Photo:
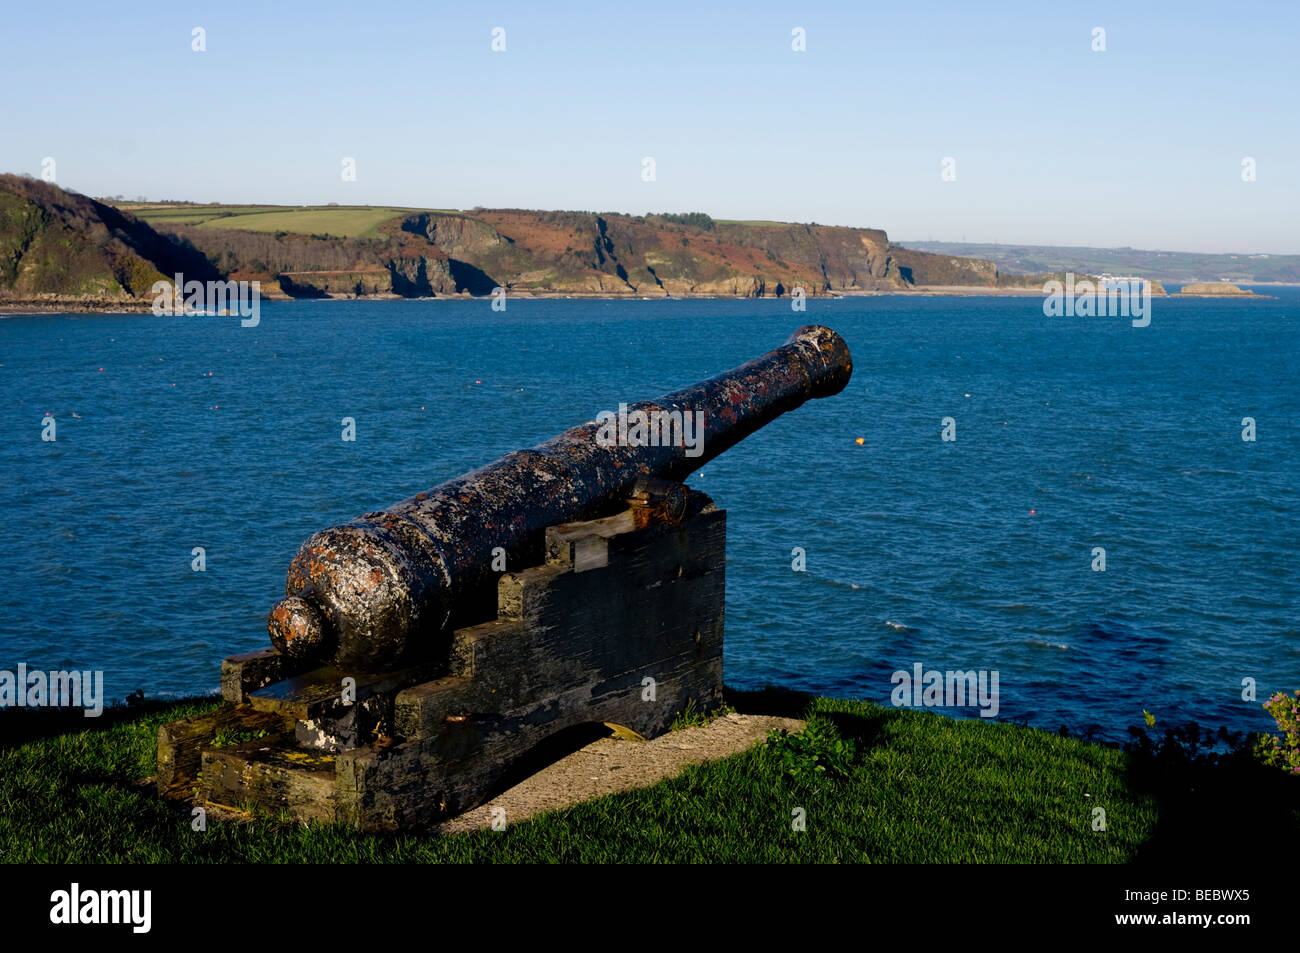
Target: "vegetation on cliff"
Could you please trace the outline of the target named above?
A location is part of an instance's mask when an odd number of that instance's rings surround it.
[[[1189,296],[1251,296],[1255,294],[1253,291],[1241,288],[1234,284],[1223,282],[1206,282],[1183,285],[1178,294]]]
[[[166,238],[129,213],[32,178],[0,174],[0,300],[23,301],[90,299],[126,303],[147,299],[153,282],[180,272],[203,281],[218,278],[217,270],[205,256]]]

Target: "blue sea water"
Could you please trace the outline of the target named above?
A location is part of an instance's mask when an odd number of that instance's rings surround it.
[[[799,324],[824,323],[844,335],[856,361],[853,379],[842,395],[804,405],[726,453],[689,481],[729,511],[725,680],[740,689],[768,684],[888,702],[896,669],[997,670],[1001,718],[1118,739],[1149,710],[1166,724],[1187,719],[1244,730],[1271,727],[1260,703],[1272,692],[1300,689],[1297,534],[1300,523],[1300,289],[1279,288],[1271,301],[1154,300],[1151,326],[1135,329],[1126,318],[1045,318],[1039,298],[865,297],[811,302],[797,315],[786,300],[569,301],[514,300],[499,314],[485,300],[266,303],[254,329],[234,318],[121,315],[14,316],[0,320],[0,517],[0,668],[103,669],[109,697],[214,692],[222,656],[265,646],[264,613],[283,592],[284,571],[300,543],[315,530],[385,506],[617,406],[709,377],[780,345]],[[56,418],[57,441],[41,441],[41,418]],[[356,442],[341,441],[342,417],[356,418]],[[942,418],[955,418],[957,440],[941,441]],[[1257,440],[1242,440],[1242,417],[1257,421]],[[205,547],[206,572],[192,571],[192,550]],[[1106,571],[1093,571],[1093,547],[1105,547]],[[806,551],[806,572],[792,571],[793,548]],[[1241,699],[1245,678],[1256,679],[1258,700]]]

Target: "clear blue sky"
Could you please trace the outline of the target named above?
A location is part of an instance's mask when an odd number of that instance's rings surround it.
[[[509,206],[631,212],[700,210],[718,216],[884,227],[893,238],[1101,245],[1204,251],[1300,252],[1300,2],[1072,3],[871,2],[734,4],[684,3],[114,3],[7,4],[0,39],[0,170],[40,174],[42,157],[55,157],[59,183],[89,194],[231,202],[383,204],[437,207]],[[956,182],[940,181],[942,158],[956,159]],[[506,28],[506,52],[491,52],[491,30]],[[341,181],[344,156],[357,159],[357,181]],[[1092,29],[1105,27],[1107,52],[1092,52]],[[193,27],[205,28],[207,52],[191,51]],[[1240,179],[1244,156],[1257,160],[1257,181]],[[790,49],[795,26],[806,29],[807,52]],[[641,179],[643,156],[656,159],[656,182]]]

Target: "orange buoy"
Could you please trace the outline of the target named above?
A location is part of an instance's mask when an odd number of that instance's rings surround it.
[[[855,439],[856,444],[860,445],[864,445],[865,441],[864,438],[860,437]]]

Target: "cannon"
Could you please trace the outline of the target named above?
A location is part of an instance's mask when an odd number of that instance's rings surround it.
[[[707,712],[722,703],[726,512],[681,480],[784,412],[843,390],[853,372],[848,348],[838,334],[821,326],[798,329],[783,346],[724,374],[653,400],[627,405],[407,500],[315,534],[302,545],[287,572],[286,594],[267,615],[271,647],[223,660],[221,709],[159,727],[157,785],[161,796],[227,808],[253,807],[375,831],[422,829],[484,802],[559,734],[604,724],[633,739],[661,735],[690,705]]]
[[[454,614],[457,598],[482,586],[493,574],[494,553],[503,553],[508,566],[537,553],[540,535],[549,526],[593,517],[631,496],[638,480],[650,478],[678,482],[781,414],[811,399],[839,393],[852,375],[851,356],[841,337],[825,327],[809,326],[797,330],[785,345],[722,375],[653,400],[619,409],[620,431],[646,420],[644,439],[634,441],[611,433],[613,420],[585,422],[534,448],[510,453],[496,462],[389,507],[311,536],[289,566],[285,596],[268,614],[270,642],[288,658],[317,659],[331,655],[338,665],[369,670],[388,668],[404,659],[436,652]],[[704,432],[689,446],[685,431],[702,422]],[[675,441],[658,425],[666,421],[683,438]]]

